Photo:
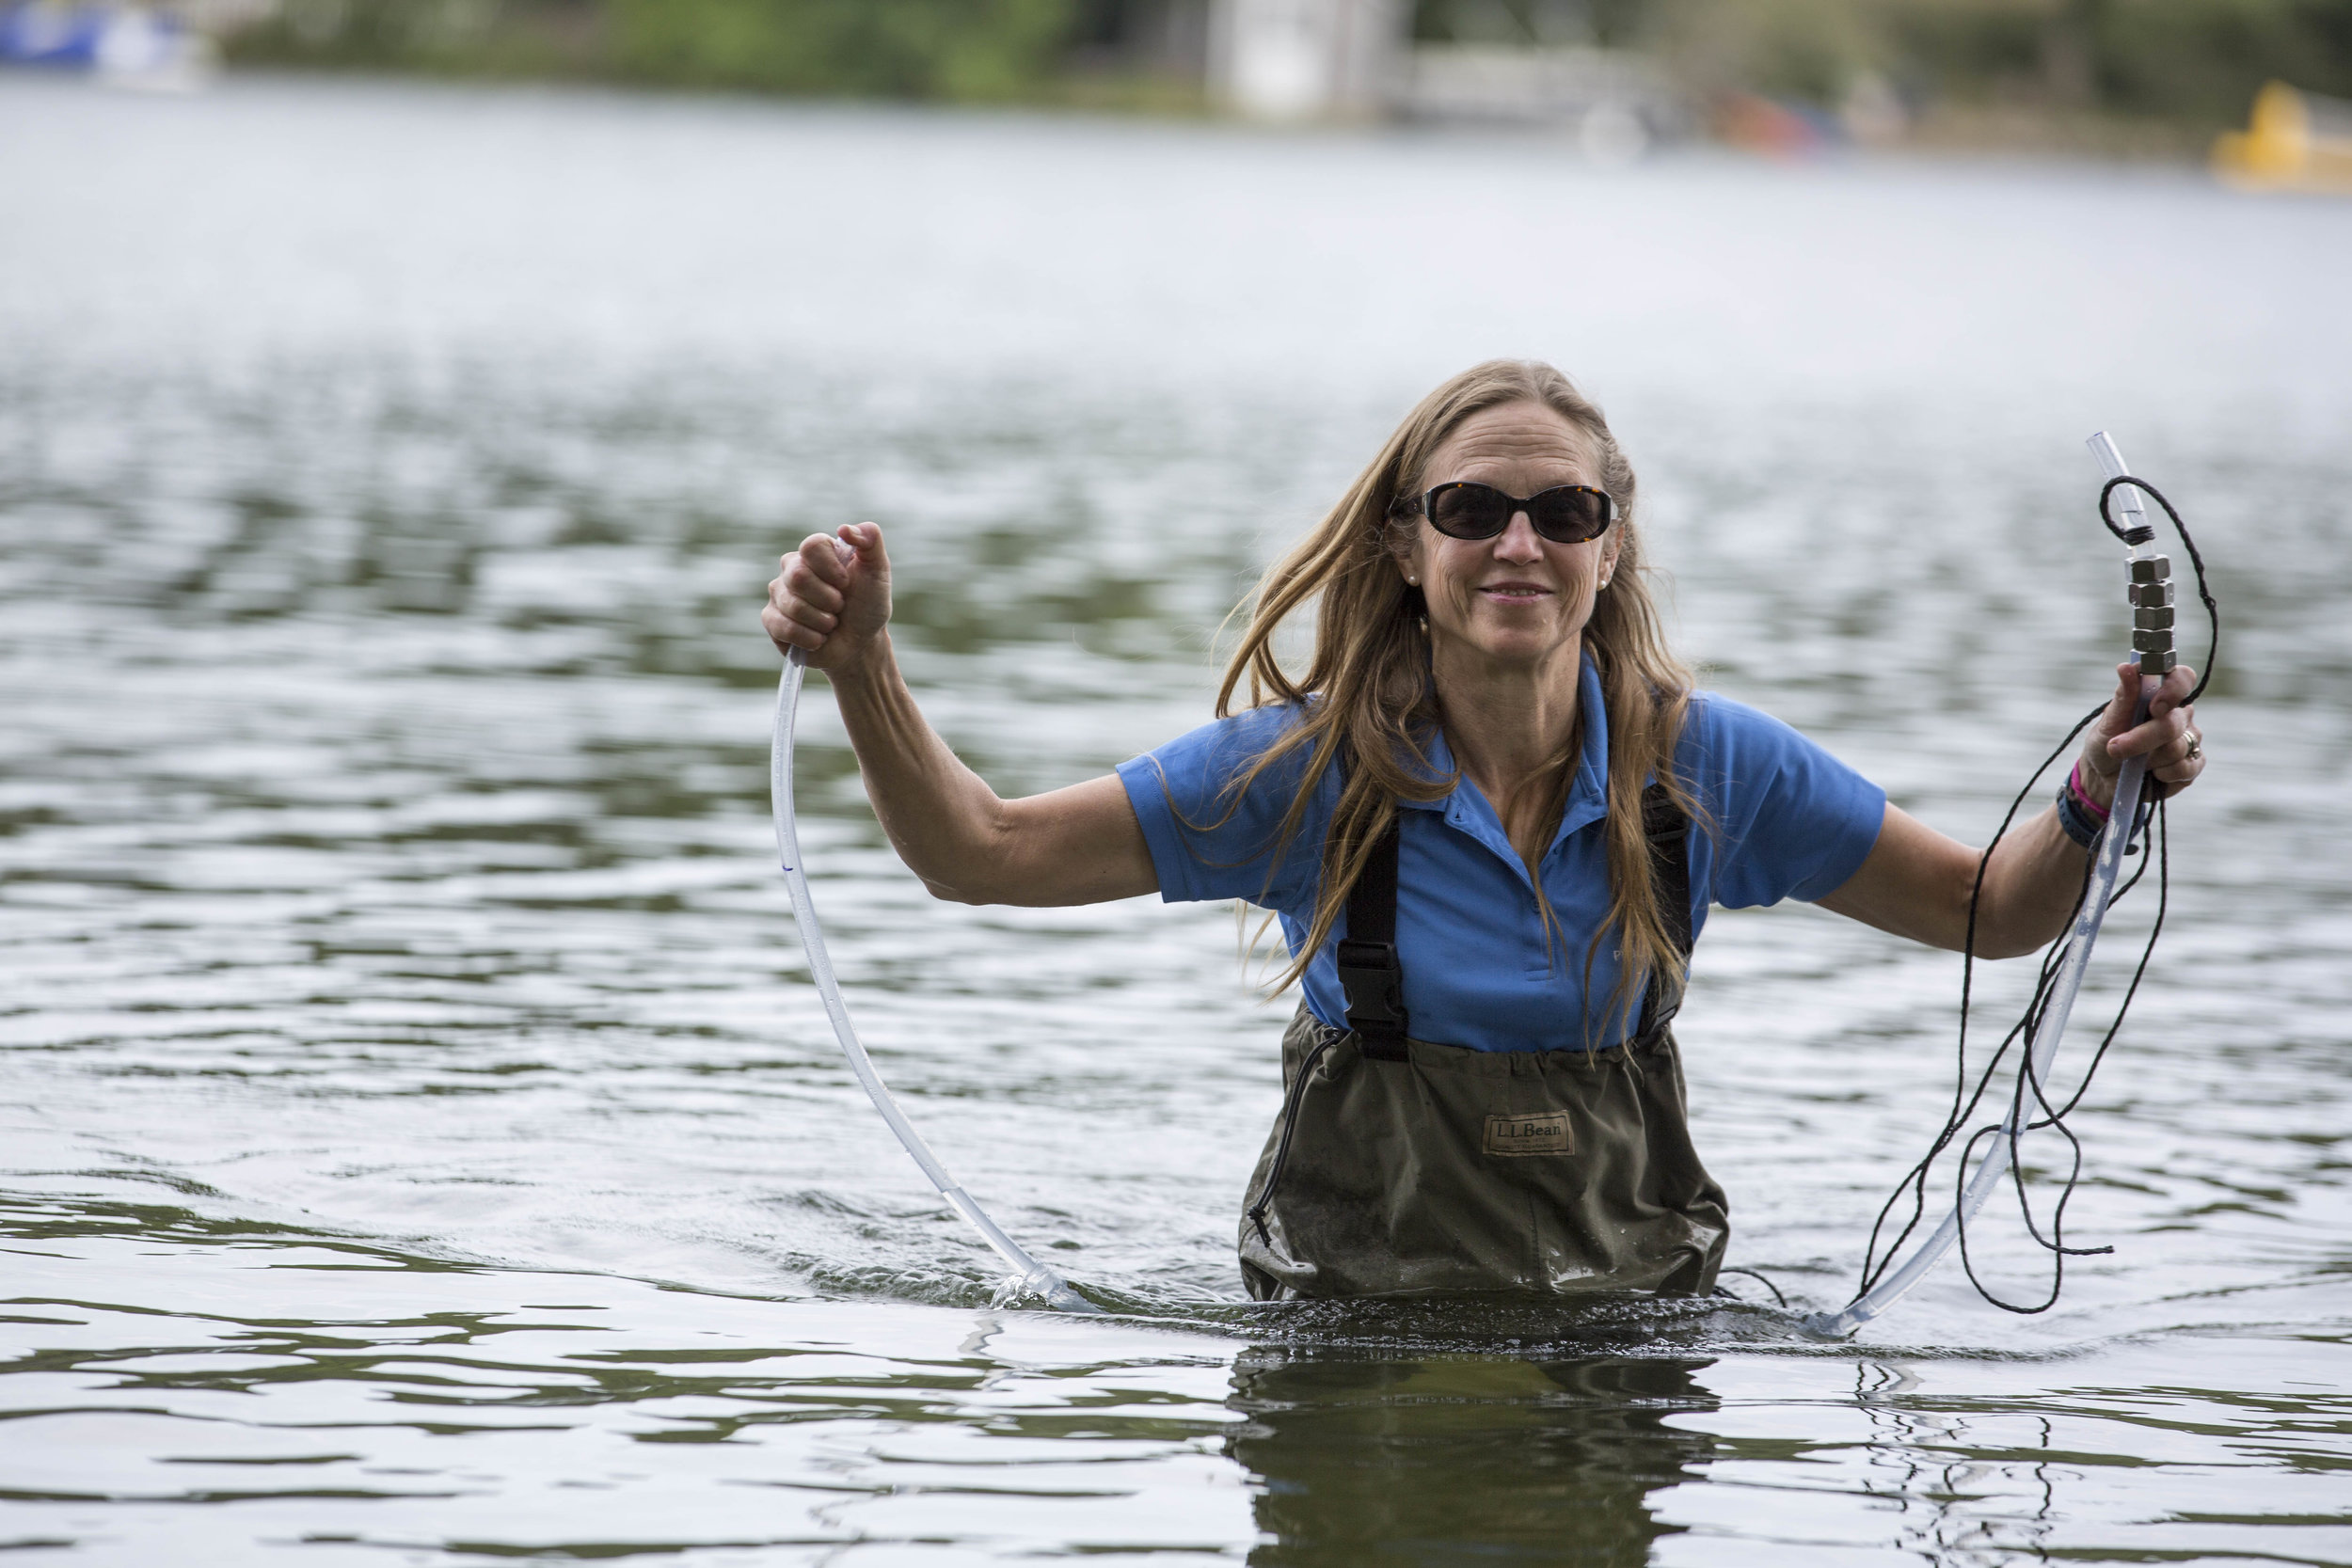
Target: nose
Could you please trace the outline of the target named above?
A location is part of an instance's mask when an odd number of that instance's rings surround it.
[[[1502,534],[1498,537],[1495,547],[1496,559],[1518,562],[1532,562],[1542,559],[1543,553],[1539,537],[1535,532],[1528,513],[1523,508],[1514,513]]]

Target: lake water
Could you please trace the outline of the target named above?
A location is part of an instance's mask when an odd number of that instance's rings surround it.
[[[2351,665],[2352,204],[2233,198],[2190,171],[1872,160],[1777,167],[1693,152],[1603,172],[1538,139],[1341,135],[352,83],[249,82],[176,100],[0,82],[0,1547],[16,1562],[378,1564],[646,1558],[700,1564],[1245,1560],[1264,1564],[2352,1563],[2352,1005]],[[2173,814],[2172,910],[2155,971],[2075,1123],[2089,1153],[2064,1298],[2039,1318],[1996,1311],[1949,1266],[1851,1344],[1816,1344],[1740,1276],[1740,1302],[1443,1311],[1247,1306],[1231,1256],[1242,1184],[1277,1102],[1282,1005],[1255,997],[1230,909],[978,910],[930,903],[876,831],[819,682],[804,721],[804,837],[852,1009],[915,1122],[996,1218],[1117,1311],[1089,1320],[991,1306],[998,1271],[890,1141],[841,1063],[806,978],[764,815],[773,657],[754,619],[776,554],[808,530],[871,515],[891,530],[909,673],[942,731],[1007,793],[1091,775],[1208,717],[1220,617],[1429,384],[1496,352],[1551,357],[1605,402],[1635,460],[1681,646],[1713,687],[1779,713],[1972,842],[2107,678],[2126,621],[2082,436],[2105,425],[2198,527],[2228,617],[2223,674],[2200,712],[2217,766]],[[1848,1298],[1870,1216],[1947,1103],[1959,963],[1798,906],[1713,917],[1682,1026],[1699,1145],[1733,1196],[1732,1260],[1816,1308]],[[1976,1238],[1988,1278],[2029,1298],[2045,1276],[2011,1213]],[[2085,1015],[2113,1006],[2146,893],[2118,911]],[[1987,978],[1986,1022],[2019,1004],[2026,965]]]

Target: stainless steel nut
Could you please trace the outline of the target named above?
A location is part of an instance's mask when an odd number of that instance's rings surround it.
[[[2132,560],[2129,563],[2131,581],[2135,583],[2150,583],[2165,581],[2170,578],[2171,568],[2169,557],[2156,556],[2149,558]]]
[[[2170,652],[2173,645],[2173,635],[2169,628],[2156,629],[2135,629],[2133,636],[2133,646],[2136,651],[2144,654],[2152,652]]]
[[[2157,651],[2142,651],[2139,657],[2139,672],[2144,675],[2162,676],[2174,668],[2176,661],[2172,653],[2169,650]]]
[[[2169,605],[2174,602],[2174,584],[2169,581],[2154,583],[2134,583],[2127,586],[2127,602],[2138,607]]]
[[[2134,626],[2140,629],[2169,628],[2174,626],[2177,611],[2172,606],[2137,607],[2134,613]]]

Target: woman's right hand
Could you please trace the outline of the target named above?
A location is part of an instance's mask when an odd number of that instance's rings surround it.
[[[889,570],[880,527],[872,521],[840,527],[836,534],[812,533],[796,551],[782,558],[779,574],[769,585],[769,600],[761,614],[763,627],[781,651],[803,650],[808,666],[834,674],[855,666],[883,639],[891,610]]]

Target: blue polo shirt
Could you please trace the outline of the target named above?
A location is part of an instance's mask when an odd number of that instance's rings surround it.
[[[1613,942],[1602,942],[1586,975],[1585,954],[1609,907],[1604,836],[1609,739],[1598,674],[1587,659],[1580,686],[1585,741],[1562,820],[1539,867],[1556,924],[1549,942],[1528,868],[1510,844],[1495,809],[1466,776],[1441,800],[1402,802],[1397,931],[1406,1002],[1415,1037],[1490,1051],[1575,1049],[1615,1042],[1623,1029],[1607,1004],[1619,973]],[[1677,760],[1718,827],[1690,835],[1693,932],[1702,928],[1709,903],[1739,909],[1825,895],[1845,882],[1871,850],[1883,822],[1884,792],[1786,724],[1738,702],[1702,691],[1693,701]],[[1201,727],[1119,768],[1154,863],[1165,901],[1242,899],[1275,911],[1294,956],[1312,921],[1323,840],[1340,791],[1336,772],[1325,775],[1292,841],[1276,855],[1279,828],[1305,770],[1303,753],[1263,772],[1222,823],[1230,783],[1296,715],[1281,705],[1252,709]],[[1303,977],[1305,1004],[1324,1022],[1343,1026],[1346,1007],[1333,956],[1344,917]],[[1441,737],[1432,758],[1442,774],[1454,767]]]

